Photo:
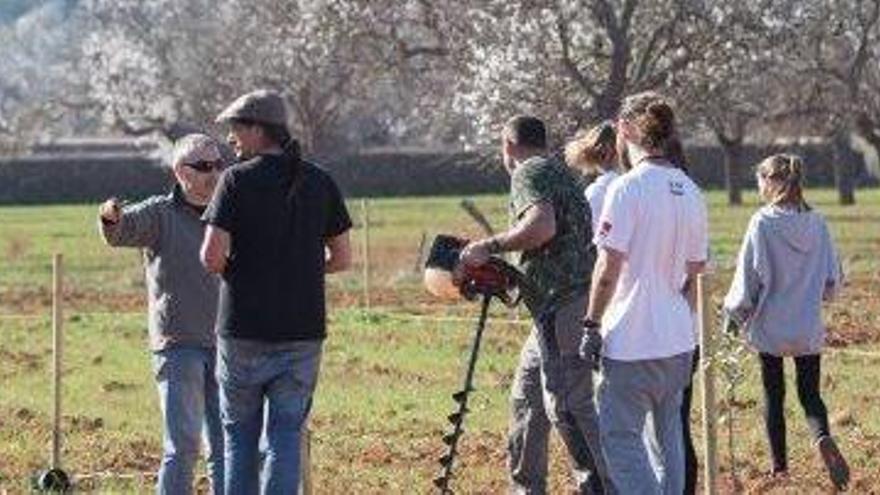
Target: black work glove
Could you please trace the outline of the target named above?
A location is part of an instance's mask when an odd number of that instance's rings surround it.
[[[590,320],[585,320],[581,342],[579,348],[579,354],[582,359],[590,361],[594,370],[598,370],[600,365],[603,340],[600,332],[600,328],[598,324]]]

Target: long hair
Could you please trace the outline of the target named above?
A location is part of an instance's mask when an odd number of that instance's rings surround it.
[[[251,120],[241,119],[236,119],[232,121],[242,125],[260,127],[267,138],[282,149],[283,155],[287,160],[289,164],[291,173],[291,183],[289,187],[287,197],[289,202],[295,202],[297,193],[303,181],[304,177],[300,143],[290,134],[288,129],[285,125],[267,124]]]
[[[288,201],[295,201],[297,192],[303,181],[303,169],[300,143],[292,137],[286,126],[282,125],[261,125],[267,137],[282,148],[283,153],[290,165],[292,174],[291,184],[288,190]]]
[[[585,131],[581,131],[576,134],[575,138],[566,144],[564,152],[565,160],[568,165],[592,172],[598,169],[603,169],[615,161],[616,149],[616,131],[611,121],[605,121]]]

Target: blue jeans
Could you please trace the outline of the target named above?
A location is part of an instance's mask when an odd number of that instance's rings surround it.
[[[215,350],[201,347],[172,346],[153,353],[153,365],[159,394],[163,426],[163,456],[158,476],[157,493],[164,495],[192,494],[194,470],[201,448],[203,435],[207,442],[206,460],[208,472],[214,492],[219,494],[224,478],[223,449],[223,433],[220,419],[217,383],[215,377]]]
[[[322,348],[322,341],[285,342],[283,349],[272,350],[270,344],[261,350],[259,343],[222,339],[219,346],[217,374],[220,387],[220,397],[226,448],[225,491],[226,495],[273,494],[297,494],[300,478],[300,433],[310,410],[312,395],[316,384]],[[260,440],[265,421],[265,457],[260,454]],[[262,486],[260,491],[259,474],[261,458],[263,463]]]

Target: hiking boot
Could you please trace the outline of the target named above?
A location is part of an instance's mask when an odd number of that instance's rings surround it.
[[[823,436],[817,442],[817,446],[830,478],[836,489],[841,491],[845,490],[849,482],[850,476],[848,465],[833,439],[829,436]]]

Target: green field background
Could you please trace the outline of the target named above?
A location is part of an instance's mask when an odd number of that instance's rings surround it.
[[[26,493],[29,475],[47,464],[50,434],[51,254],[63,252],[65,269],[64,466],[79,477],[79,491],[106,493],[149,493],[161,451],[158,403],[146,344],[143,275],[138,251],[104,247],[96,231],[95,205],[0,207],[0,493]],[[357,256],[353,271],[330,278],[330,327],[312,422],[312,477],[316,493],[429,493],[443,447],[440,438],[454,404],[448,395],[459,388],[478,307],[472,303],[444,304],[425,295],[417,269],[421,240],[441,232],[475,236],[480,231],[458,205],[460,198],[351,199],[349,206],[357,224],[352,235]],[[859,191],[857,207],[840,207],[832,190],[810,190],[807,199],[827,217],[849,280],[841,298],[826,309],[830,345],[823,362],[823,389],[836,435],[853,468],[853,493],[880,493],[880,302],[880,190]],[[720,446],[724,492],[823,493],[830,489],[807,434],[788,365],[787,411],[792,475],[788,481],[768,480],[761,474],[770,466],[762,427],[760,386],[754,356],[743,352],[731,365],[743,375],[730,402],[724,373],[719,379]],[[507,394],[518,352],[529,328],[522,315],[494,306],[481,357],[454,487],[458,493],[504,493],[506,486],[505,439],[508,413]],[[717,304],[727,286],[744,227],[758,205],[754,193],[747,193],[745,207],[727,207],[722,193],[709,193],[713,266],[713,301]],[[505,197],[479,196],[472,199],[498,228],[506,224]],[[564,493],[568,482],[567,464],[554,438],[550,493]],[[362,253],[364,204],[369,209],[369,263],[366,278]],[[732,417],[734,435],[732,464],[727,431]],[[701,421],[696,407],[692,419],[699,433]]]

